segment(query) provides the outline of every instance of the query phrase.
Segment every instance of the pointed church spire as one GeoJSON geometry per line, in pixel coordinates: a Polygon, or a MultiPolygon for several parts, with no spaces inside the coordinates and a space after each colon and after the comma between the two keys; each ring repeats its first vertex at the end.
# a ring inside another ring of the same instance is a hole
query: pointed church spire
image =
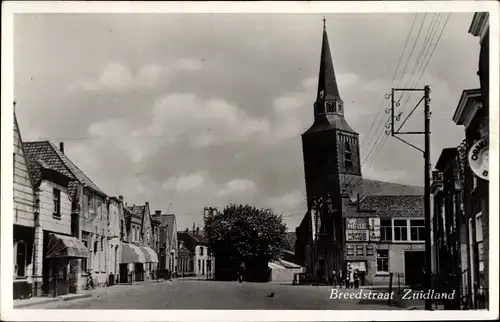
{"type": "Polygon", "coordinates": [[[324,16],[323,21],[323,36],[321,54],[320,70],[319,75],[318,85],[317,100],[340,100],[340,98],[331,54],[330,49],[326,27],[326,19],[324,16]]]}

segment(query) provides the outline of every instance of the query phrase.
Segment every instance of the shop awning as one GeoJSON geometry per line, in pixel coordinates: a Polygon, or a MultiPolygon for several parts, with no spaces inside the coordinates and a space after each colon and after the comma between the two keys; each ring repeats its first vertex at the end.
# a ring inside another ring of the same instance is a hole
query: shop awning
{"type": "Polygon", "coordinates": [[[149,247],[145,246],[139,246],[144,253],[145,257],[145,262],[150,263],[158,263],[158,257],[155,251],[149,247]]]}
{"type": "Polygon", "coordinates": [[[51,233],[48,238],[46,258],[89,258],[89,251],[82,241],[72,236],[62,235],[51,233]]]}
{"type": "Polygon", "coordinates": [[[122,246],[122,254],[121,263],[145,263],[146,261],[145,255],[143,250],[138,246],[134,244],[127,243],[123,243],[122,246]]]}

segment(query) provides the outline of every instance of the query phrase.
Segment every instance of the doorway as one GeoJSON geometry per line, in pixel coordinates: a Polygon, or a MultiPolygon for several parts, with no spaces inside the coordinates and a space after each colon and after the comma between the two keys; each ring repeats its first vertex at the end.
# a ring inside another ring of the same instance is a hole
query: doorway
{"type": "Polygon", "coordinates": [[[423,267],[425,267],[425,251],[405,251],[405,279],[406,285],[410,286],[414,288],[418,288],[422,287],[422,283],[424,279],[423,267]]]}

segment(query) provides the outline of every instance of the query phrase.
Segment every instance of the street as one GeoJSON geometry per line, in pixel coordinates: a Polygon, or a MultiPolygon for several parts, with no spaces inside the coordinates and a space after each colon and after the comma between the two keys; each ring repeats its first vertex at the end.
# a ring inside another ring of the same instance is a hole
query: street
{"type": "Polygon", "coordinates": [[[397,307],[389,308],[385,300],[330,300],[331,287],[325,286],[297,286],[266,283],[249,283],[225,282],[201,280],[186,280],[181,279],[170,282],[153,282],[142,285],[118,285],[108,288],[95,290],[92,298],[63,302],[51,303],[32,308],[57,309],[136,309],[208,309],[263,310],[312,309],[343,310],[376,310],[401,309],[397,307]],[[274,292],[274,297],[268,296],[274,292]]]}

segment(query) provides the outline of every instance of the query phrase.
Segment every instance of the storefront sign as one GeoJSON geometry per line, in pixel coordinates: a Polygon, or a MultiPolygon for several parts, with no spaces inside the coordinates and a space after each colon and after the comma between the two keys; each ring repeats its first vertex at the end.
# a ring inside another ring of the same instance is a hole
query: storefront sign
{"type": "Polygon", "coordinates": [[[370,235],[369,237],[370,241],[380,241],[380,218],[369,218],[369,227],[370,235]]]}
{"type": "Polygon", "coordinates": [[[347,220],[346,227],[347,225],[347,230],[364,230],[368,229],[366,219],[364,218],[348,218],[347,220]]]}
{"type": "Polygon", "coordinates": [[[368,235],[368,230],[346,230],[346,241],[368,241],[369,233],[368,235]]]}
{"type": "Polygon", "coordinates": [[[468,158],[469,164],[471,169],[476,176],[484,180],[488,180],[489,162],[489,142],[488,138],[484,138],[474,143],[469,151],[468,158]]]}

